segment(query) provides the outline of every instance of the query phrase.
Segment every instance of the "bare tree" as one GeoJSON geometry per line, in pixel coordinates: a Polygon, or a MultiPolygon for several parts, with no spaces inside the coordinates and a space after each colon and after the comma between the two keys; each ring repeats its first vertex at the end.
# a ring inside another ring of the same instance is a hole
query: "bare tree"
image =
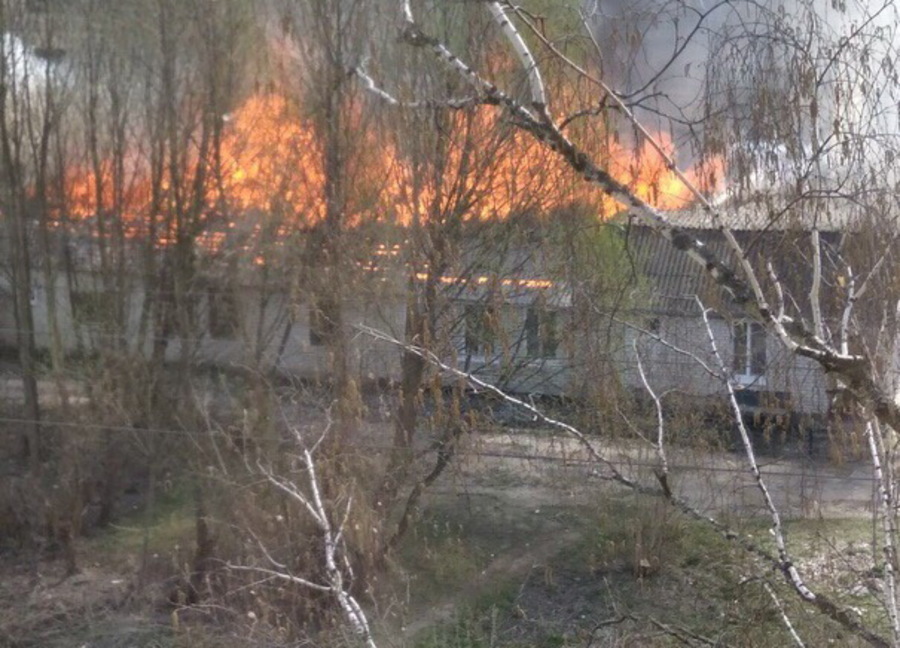
{"type": "MultiPolygon", "coordinates": [[[[579,176],[622,204],[627,212],[659,233],[703,272],[726,294],[731,307],[763,325],[790,353],[815,361],[855,401],[863,415],[880,426],[879,438],[885,441],[900,422],[894,390],[884,366],[892,364],[892,308],[875,308],[885,314],[876,326],[866,326],[859,300],[884,272],[896,234],[888,234],[878,254],[869,254],[863,270],[851,250],[861,238],[848,234],[834,252],[842,275],[829,299],[837,298],[838,308],[824,306],[825,258],[816,226],[812,226],[811,287],[805,295],[789,291],[774,273],[764,274],[735,236],[725,212],[741,209],[752,211],[738,196],[716,205],[683,174],[678,177],[691,188],[705,215],[722,231],[728,254],[724,256],[635,193],[601,158],[593,157],[565,128],[568,119],[557,116],[544,74],[553,69],[542,61],[547,56],[594,85],[607,104],[625,117],[644,139],[654,144],[666,165],[677,170],[669,153],[634,117],[628,103],[592,68],[564,53],[543,20],[510,3],[491,2],[486,7],[520,67],[524,89],[506,89],[501,78],[480,70],[472,59],[429,30],[409,2],[403,2],[400,17],[401,39],[411,47],[424,49],[470,85],[470,100],[495,105],[517,126],[558,154],[579,176]],[[879,344],[871,340],[872,333],[890,336],[879,344]]],[[[757,4],[738,8],[722,30],[719,54],[733,44],[745,54],[742,37],[760,44],[764,65],[780,57],[778,47],[789,53],[784,91],[751,84],[751,91],[760,91],[771,109],[743,113],[753,120],[752,131],[742,131],[747,122],[727,103],[720,113],[714,100],[709,111],[734,119],[740,144],[736,149],[724,149],[722,131],[710,127],[705,136],[714,153],[726,152],[735,159],[763,158],[749,166],[734,165],[735,183],[763,169],[787,190],[774,192],[770,181],[761,218],[773,221],[811,209],[850,213],[855,227],[880,229],[892,221],[892,205],[880,180],[893,177],[894,129],[883,126],[893,113],[890,98],[897,87],[889,66],[872,62],[893,60],[893,40],[885,19],[894,12],[891,4],[845,8],[834,31],[821,20],[824,8],[812,3],[799,5],[804,21],[799,29],[776,10],[757,4]]],[[[893,645],[900,639],[886,639],[820,592],[812,592],[799,575],[789,555],[780,546],[772,560],[797,596],[874,645],[893,645]]],[[[659,493],[686,511],[691,508],[673,497],[660,477],[659,493]]],[[[872,446],[876,473],[885,461],[877,441],[872,446]]],[[[897,618],[892,595],[882,601],[888,618],[897,618]]],[[[378,95],[400,104],[394,93],[374,84],[378,95]]],[[[893,539],[884,540],[887,561],[892,563],[893,539]]],[[[612,478],[635,488],[628,478],[612,470],[612,478]]],[[[772,510],[774,533],[780,537],[777,511],[772,510]]],[[[745,443],[749,460],[753,463],[753,445],[745,443]]],[[[890,489],[882,478],[882,490],[890,501],[890,489]]],[[[735,96],[726,91],[715,100],[735,96]]],[[[752,179],[756,189],[766,180],[752,179]]]]}
{"type": "Polygon", "coordinates": [[[25,27],[26,15],[16,7],[3,5],[2,23],[10,30],[4,34],[1,68],[4,91],[0,100],[0,125],[4,182],[4,214],[8,236],[17,342],[25,397],[25,416],[30,422],[23,426],[23,452],[32,473],[36,475],[39,469],[41,449],[40,416],[36,377],[37,366],[33,301],[33,266],[36,249],[35,235],[30,226],[28,193],[34,180],[46,181],[46,173],[49,157],[49,127],[57,117],[53,102],[53,81],[49,62],[41,62],[14,32],[25,27]]]}
{"type": "Polygon", "coordinates": [[[299,508],[302,515],[307,515],[320,538],[321,556],[314,557],[322,562],[313,569],[322,573],[321,583],[293,573],[289,561],[279,560],[259,537],[249,528],[248,532],[252,535],[266,562],[260,566],[228,565],[231,569],[248,571],[306,589],[327,594],[335,598],[348,626],[367,648],[376,646],[366,613],[351,591],[354,572],[346,544],[347,526],[351,519],[352,495],[346,496],[341,504],[343,512],[336,511],[337,502],[326,499],[316,463],[316,452],[329,432],[328,427],[312,444],[296,429],[293,434],[298,454],[291,460],[302,464],[307,483],[301,485],[298,480],[288,479],[258,460],[256,468],[246,465],[251,472],[258,472],[270,486],[286,496],[291,505],[299,508]]]}

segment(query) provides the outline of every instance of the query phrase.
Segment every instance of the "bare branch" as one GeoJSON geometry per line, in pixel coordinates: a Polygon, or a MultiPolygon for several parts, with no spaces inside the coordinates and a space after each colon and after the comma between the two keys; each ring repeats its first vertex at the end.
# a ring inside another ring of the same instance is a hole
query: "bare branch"
{"type": "Polygon", "coordinates": [[[509,41],[527,74],[532,104],[538,114],[546,115],[547,99],[543,81],[541,77],[540,70],[530,50],[518,30],[508,16],[507,12],[518,12],[518,10],[507,3],[503,6],[498,2],[488,2],[488,8],[495,21],[500,27],[505,37],[509,41]]]}
{"type": "Polygon", "coordinates": [[[771,261],[767,261],[767,270],[771,280],[776,289],[777,303],[777,307],[776,318],[780,320],[784,318],[785,312],[785,302],[783,288],[778,276],[771,261]]]}
{"type": "MultiPolygon", "coordinates": [[[[766,496],[770,511],[774,511],[778,555],[774,556],[769,551],[710,515],[704,514],[685,500],[660,488],[652,488],[627,477],[617,470],[581,432],[572,426],[547,416],[539,409],[470,374],[455,368],[442,361],[432,352],[400,341],[385,333],[365,326],[357,326],[358,330],[380,340],[389,342],[421,357],[440,369],[465,380],[473,386],[493,393],[510,404],[528,411],[538,420],[569,434],[578,440],[592,458],[608,471],[607,475],[597,474],[602,478],[624,486],[637,493],[663,497],[678,510],[692,518],[707,523],[725,538],[734,542],[747,552],[779,570],[802,599],[814,606],[827,616],[877,648],[889,648],[890,642],[863,624],[853,611],[841,607],[833,601],[820,593],[814,593],[805,585],[786,551],[780,518],[764,484],[762,489],[766,496]]],[[[759,468],[750,446],[754,474],[759,474],[759,468]]],[[[746,443],[750,443],[746,428],[741,427],[746,443]]],[[[730,392],[732,407],[736,407],[733,388],[730,392]]]]}
{"type": "Polygon", "coordinates": [[[781,563],[781,568],[789,578],[789,580],[801,596],[812,599],[814,596],[801,579],[787,550],[780,513],[773,500],[761,472],[755,455],[755,451],[731,382],[727,377],[727,368],[719,352],[715,337],[709,319],[709,311],[698,298],[698,303],[702,310],[702,316],[706,329],[708,341],[714,355],[720,366],[723,377],[723,383],[727,390],[728,398],[741,439],[745,455],[758,489],[762,495],[767,510],[772,521],[772,533],[776,543],[781,563]]]}
{"type": "Polygon", "coordinates": [[[665,420],[661,400],[652,388],[647,378],[635,339],[633,347],[638,370],[643,386],[653,401],[657,416],[657,439],[654,445],[659,463],[655,471],[656,476],[667,498],[671,498],[672,494],[668,480],[669,472],[664,443],[665,439],[665,420]]]}
{"type": "Polygon", "coordinates": [[[285,581],[318,591],[327,592],[331,592],[331,587],[310,581],[283,571],[274,570],[256,566],[250,566],[228,563],[227,566],[231,569],[242,571],[247,571],[266,575],[276,579],[285,581]]]}
{"type": "Polygon", "coordinates": [[[825,332],[822,314],[821,299],[822,269],[821,238],[818,228],[814,227],[810,235],[813,252],[812,283],[810,290],[810,303],[812,311],[814,326],[814,333],[821,339],[825,340],[825,332]]]}
{"type": "Polygon", "coordinates": [[[774,590],[769,584],[770,583],[763,582],[763,586],[772,600],[781,617],[784,624],[796,646],[799,648],[805,648],[805,645],[792,623],[784,607],[778,598],[774,590]]]}
{"type": "Polygon", "coordinates": [[[637,332],[670,350],[691,360],[697,364],[706,374],[715,379],[721,379],[721,375],[707,364],[697,353],[688,350],[675,344],[661,335],[652,332],[631,322],[614,317],[613,321],[623,325],[637,332]]]}
{"type": "Polygon", "coordinates": [[[847,289],[848,293],[845,305],[842,314],[840,336],[840,346],[841,352],[846,354],[849,349],[849,345],[850,323],[854,307],[860,295],[856,290],[856,279],[851,266],[847,265],[847,272],[848,276],[847,283],[847,289]]]}
{"type": "Polygon", "coordinates": [[[359,65],[350,71],[361,81],[364,89],[394,107],[408,109],[422,109],[445,108],[456,110],[461,110],[468,107],[493,103],[478,97],[449,98],[441,100],[402,101],[377,84],[375,80],[366,72],[363,66],[359,65]]]}
{"type": "MultiPolygon", "coordinates": [[[[253,534],[264,556],[273,565],[274,569],[255,566],[229,565],[233,570],[252,571],[318,591],[330,593],[337,601],[349,625],[367,648],[377,648],[365,612],[350,592],[344,574],[352,578],[352,570],[346,552],[343,535],[352,507],[352,497],[348,499],[341,521],[336,531],[332,526],[328,509],[322,494],[313,451],[321,444],[330,427],[330,422],[312,447],[302,447],[302,455],[307,476],[309,494],[305,493],[294,483],[280,477],[257,461],[258,470],[270,484],[287,495],[307,512],[318,528],[322,541],[326,583],[317,583],[291,573],[286,565],[276,560],[260,540],[253,534]]],[[[303,445],[304,441],[298,430],[293,431],[298,444],[303,445]]]]}
{"type": "MultiPolygon", "coordinates": [[[[529,132],[561,156],[576,173],[625,206],[628,212],[652,228],[693,261],[750,317],[766,324],[790,352],[815,360],[826,372],[838,374],[853,397],[881,420],[895,429],[900,429],[900,406],[875,379],[870,362],[863,356],[839,352],[799,321],[784,316],[778,317],[770,307],[752,264],[730,229],[722,227],[721,232],[737,259],[737,268],[730,267],[703,242],[687,231],[672,224],[670,220],[599,166],[550,120],[540,119],[462,61],[438,40],[421,31],[412,17],[410,4],[406,1],[403,14],[408,17],[401,38],[412,46],[430,48],[440,60],[460,74],[490,101],[508,110],[519,127],[529,132]]],[[[670,155],[643,129],[668,166],[688,187],[708,214],[718,223],[722,222],[717,212],[694,185],[677,169],[670,155]]],[[[640,123],[623,104],[622,111],[638,130],[643,130],[640,123]]]]}
{"type": "MultiPolygon", "coordinates": [[[[780,514],[765,483],[756,458],[754,448],[740,410],[731,381],[726,379],[724,383],[744,449],[745,455],[772,522],[771,531],[778,553],[777,567],[793,590],[805,601],[812,604],[828,616],[875,646],[887,648],[891,643],[862,624],[860,619],[850,610],[842,608],[820,593],[815,593],[807,586],[796,567],[792,558],[787,549],[784,530],[780,514]]],[[[723,375],[727,375],[727,370],[718,350],[709,320],[708,311],[698,299],[701,308],[709,342],[722,369],[723,375]]]]}
{"type": "Polygon", "coordinates": [[[895,645],[900,645],[900,614],[898,614],[896,573],[897,567],[897,555],[895,543],[896,533],[894,518],[894,510],[893,485],[882,463],[885,448],[881,431],[877,429],[878,422],[867,422],[865,433],[870,451],[871,460],[878,491],[878,515],[882,528],[882,549],[884,556],[884,569],[887,600],[883,602],[891,624],[895,645]]]}

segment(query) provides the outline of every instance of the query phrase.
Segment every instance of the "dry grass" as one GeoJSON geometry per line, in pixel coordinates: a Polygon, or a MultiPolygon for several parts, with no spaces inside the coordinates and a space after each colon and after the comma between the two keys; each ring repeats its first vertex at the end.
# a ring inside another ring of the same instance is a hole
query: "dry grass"
{"type": "MultiPolygon", "coordinates": [[[[433,489],[402,548],[371,590],[362,593],[384,646],[395,648],[522,648],[526,646],[669,646],[678,642],[658,624],[676,632],[694,632],[736,647],[787,645],[784,628],[759,582],[745,578],[759,569],[710,530],[685,519],[657,500],[629,496],[586,479],[582,464],[498,457],[482,438],[478,456],[464,456],[433,489]],[[620,622],[598,627],[620,616],[620,622]]],[[[166,585],[188,569],[193,550],[194,518],[191,489],[163,491],[153,515],[137,514],[77,544],[83,572],[64,580],[59,565],[42,559],[35,570],[26,565],[4,563],[0,591],[0,647],[88,645],[93,647],[280,646],[315,626],[316,646],[343,646],[340,630],[304,614],[287,619],[282,610],[309,593],[231,578],[212,583],[212,595],[202,605],[177,611],[165,605],[166,585]]],[[[878,623],[871,593],[858,589],[872,582],[861,570],[872,528],[866,520],[799,521],[789,524],[790,537],[818,587],[842,587],[848,593],[847,602],[878,623]],[[861,557],[859,563],[843,560],[849,546],[861,557]]],[[[297,520],[273,530],[277,501],[247,484],[230,485],[209,500],[219,556],[253,557],[239,535],[230,531],[232,522],[250,525],[295,559],[309,549],[308,534],[297,520]]],[[[808,645],[853,645],[852,641],[781,592],[808,645]]],[[[527,455],[540,443],[559,450],[561,458],[574,458],[566,448],[550,439],[510,436],[506,448],[527,455]]],[[[743,529],[765,538],[765,522],[751,520],[743,529]]],[[[365,547],[367,535],[350,538],[356,547],[365,547]]]]}

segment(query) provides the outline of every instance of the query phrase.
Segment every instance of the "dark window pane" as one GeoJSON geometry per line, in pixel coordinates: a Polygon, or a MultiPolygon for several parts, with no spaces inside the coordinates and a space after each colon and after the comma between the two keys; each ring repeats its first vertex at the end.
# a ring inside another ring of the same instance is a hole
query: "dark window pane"
{"type": "Polygon", "coordinates": [[[466,305],[464,312],[465,340],[465,351],[466,355],[488,356],[493,352],[494,340],[494,318],[491,309],[479,304],[466,305]]]}
{"type": "Polygon", "coordinates": [[[765,373],[767,361],[766,348],[766,335],[764,327],[758,323],[754,322],[750,324],[751,334],[751,344],[750,373],[753,375],[762,375],[765,373]]]}
{"type": "Polygon", "coordinates": [[[530,307],[527,311],[524,325],[526,345],[527,357],[539,357],[541,354],[541,341],[538,311],[537,307],[530,307]]]}
{"type": "Polygon", "coordinates": [[[558,313],[554,311],[543,311],[541,338],[542,336],[542,356],[548,358],[555,357],[559,343],[558,328],[558,313]]]}
{"type": "Polygon", "coordinates": [[[747,323],[742,321],[735,324],[733,328],[733,371],[738,374],[745,374],[747,367],[747,351],[748,347],[747,330],[747,323]]]}
{"type": "Polygon", "coordinates": [[[527,310],[524,328],[527,353],[528,357],[535,358],[539,357],[548,358],[555,356],[559,345],[558,324],[558,313],[554,311],[549,311],[537,306],[532,306],[527,310]]]}
{"type": "Polygon", "coordinates": [[[73,318],[77,324],[97,326],[96,325],[110,325],[114,315],[114,293],[86,291],[87,292],[74,292],[70,294],[70,300],[73,318]]]}
{"type": "Polygon", "coordinates": [[[328,344],[329,340],[333,339],[338,330],[338,306],[335,300],[327,298],[320,298],[310,305],[309,318],[309,341],[312,346],[322,346],[328,344]]]}
{"type": "Polygon", "coordinates": [[[219,339],[231,339],[237,336],[239,329],[239,312],[235,295],[228,289],[217,292],[209,293],[208,330],[211,337],[219,339]]]}

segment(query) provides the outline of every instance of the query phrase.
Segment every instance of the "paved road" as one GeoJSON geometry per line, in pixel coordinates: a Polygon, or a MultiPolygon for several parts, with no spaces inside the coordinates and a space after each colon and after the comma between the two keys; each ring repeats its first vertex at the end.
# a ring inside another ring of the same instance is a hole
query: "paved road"
{"type": "MultiPolygon", "coordinates": [[[[86,403],[84,392],[84,385],[78,381],[70,380],[64,380],[60,381],[48,379],[39,379],[37,383],[39,398],[42,407],[55,407],[60,405],[61,401],[59,385],[62,385],[69,403],[73,405],[86,403]]],[[[20,404],[24,402],[24,388],[20,377],[10,373],[0,372],[0,403],[20,404]]]]}
{"type": "MultiPolygon", "coordinates": [[[[504,491],[516,488],[524,488],[523,497],[552,498],[561,489],[573,492],[596,490],[601,481],[591,477],[594,466],[576,440],[529,432],[480,435],[472,449],[466,470],[477,483],[479,474],[484,475],[483,484],[490,489],[491,475],[506,471],[508,475],[504,491]]],[[[761,472],[774,501],[785,516],[857,517],[871,514],[875,484],[870,466],[861,461],[836,464],[823,460],[759,457],[761,472]]],[[[764,513],[764,500],[745,459],[737,452],[695,451],[675,448],[669,450],[667,457],[673,489],[706,512],[764,513]]],[[[653,469],[659,460],[648,445],[630,442],[597,443],[600,452],[629,476],[655,485],[653,469]]]]}

